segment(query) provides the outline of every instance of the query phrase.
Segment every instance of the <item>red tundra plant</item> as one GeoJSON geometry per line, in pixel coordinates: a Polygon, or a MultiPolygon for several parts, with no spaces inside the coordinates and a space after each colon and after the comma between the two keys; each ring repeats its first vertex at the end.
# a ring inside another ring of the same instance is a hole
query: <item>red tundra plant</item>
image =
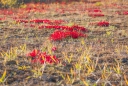
{"type": "Polygon", "coordinates": [[[128,11],[125,11],[121,12],[117,11],[116,14],[121,15],[128,15],[128,11]]]}
{"type": "Polygon", "coordinates": [[[33,24],[24,24],[24,27],[28,27],[35,28],[37,26],[33,24]]]}
{"type": "Polygon", "coordinates": [[[85,35],[81,33],[79,33],[76,31],[72,31],[68,32],[65,32],[69,34],[69,36],[70,36],[75,39],[79,37],[84,37],[85,35]]]}
{"type": "Polygon", "coordinates": [[[85,37],[86,35],[82,33],[80,33],[76,31],[64,31],[66,32],[62,31],[55,31],[54,33],[50,35],[50,39],[54,41],[61,40],[67,37],[71,37],[75,39],[79,37],[85,37]]]}
{"type": "Polygon", "coordinates": [[[62,31],[55,31],[54,33],[50,35],[50,39],[55,41],[59,40],[63,40],[62,39],[67,37],[69,35],[62,31]]]}
{"type": "Polygon", "coordinates": [[[89,11],[88,15],[92,17],[100,17],[104,16],[104,15],[100,9],[88,9],[88,13],[89,11]]]}
{"type": "Polygon", "coordinates": [[[69,26],[65,26],[53,25],[43,26],[45,25],[41,26],[39,26],[39,29],[54,29],[52,28],[57,29],[59,29],[71,31],[76,30],[81,31],[85,31],[86,33],[87,29],[85,28],[77,25],[69,26]]]}
{"type": "Polygon", "coordinates": [[[56,47],[52,47],[52,51],[56,51],[58,49],[56,47]]]}
{"type": "Polygon", "coordinates": [[[3,20],[3,18],[0,18],[0,20],[3,20]]]}
{"type": "Polygon", "coordinates": [[[2,17],[4,18],[0,18],[0,21],[6,20],[6,17],[2,17]]]}
{"type": "Polygon", "coordinates": [[[109,22],[105,21],[100,21],[102,22],[98,22],[97,25],[99,26],[103,26],[108,27],[109,26],[109,22]]]}
{"type": "Polygon", "coordinates": [[[124,11],[123,13],[124,15],[128,15],[128,11],[124,11]]]}
{"type": "Polygon", "coordinates": [[[73,30],[83,31],[87,32],[87,29],[81,26],[75,25],[72,26],[73,30]]]}
{"type": "Polygon", "coordinates": [[[101,13],[100,13],[89,13],[88,15],[92,17],[101,17],[105,15],[101,13]]]}
{"type": "Polygon", "coordinates": [[[36,23],[50,23],[50,20],[37,19],[33,20],[29,21],[31,22],[36,23]]]}
{"type": "Polygon", "coordinates": [[[114,13],[117,13],[115,14],[121,15],[122,13],[118,11],[114,13]]]}
{"type": "Polygon", "coordinates": [[[45,61],[51,64],[52,63],[58,63],[59,61],[56,56],[52,56],[48,55],[45,53],[44,52],[41,56],[40,61],[41,59],[41,63],[45,63],[43,62],[45,61]]]}
{"type": "Polygon", "coordinates": [[[34,58],[40,54],[40,51],[36,49],[33,50],[33,51],[28,54],[28,56],[33,57],[34,58]]]}
{"type": "Polygon", "coordinates": [[[53,63],[58,63],[59,61],[59,59],[55,56],[54,55],[52,56],[46,54],[46,52],[41,52],[40,50],[34,49],[32,52],[28,53],[28,56],[31,57],[31,62],[34,63],[40,63],[41,64],[48,63],[52,64],[53,63]]]}
{"type": "Polygon", "coordinates": [[[30,27],[36,27],[36,25],[30,24],[30,27]]]}
{"type": "Polygon", "coordinates": [[[88,9],[88,12],[103,12],[99,9],[88,9]]]}
{"type": "Polygon", "coordinates": [[[7,15],[11,15],[15,13],[11,10],[7,10],[5,9],[3,10],[2,10],[0,14],[7,15]]]}

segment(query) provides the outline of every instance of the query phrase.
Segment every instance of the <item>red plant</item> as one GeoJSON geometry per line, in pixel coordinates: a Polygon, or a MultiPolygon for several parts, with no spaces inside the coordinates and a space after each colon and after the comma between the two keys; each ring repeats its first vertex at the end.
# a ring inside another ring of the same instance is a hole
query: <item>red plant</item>
{"type": "Polygon", "coordinates": [[[88,13],[89,11],[88,15],[92,17],[100,17],[104,16],[104,15],[100,9],[88,9],[88,13]]]}
{"type": "Polygon", "coordinates": [[[79,33],[76,31],[72,31],[68,32],[65,32],[69,34],[69,36],[70,36],[75,39],[79,37],[84,37],[85,35],[81,33],[79,33]]]}
{"type": "Polygon", "coordinates": [[[1,18],[0,17],[0,21],[5,20],[7,18],[5,17],[1,18]]]}
{"type": "Polygon", "coordinates": [[[33,58],[39,55],[40,53],[40,51],[36,49],[33,50],[33,51],[28,54],[28,56],[33,57],[33,58]]]}
{"type": "Polygon", "coordinates": [[[4,10],[6,9],[2,10],[2,14],[7,15],[12,15],[13,13],[13,11],[11,10],[4,10]]]}
{"type": "Polygon", "coordinates": [[[88,15],[92,17],[101,17],[105,15],[101,13],[100,13],[89,13],[88,15]]]}
{"type": "Polygon", "coordinates": [[[64,32],[60,31],[55,31],[54,33],[50,35],[50,39],[55,41],[58,40],[62,40],[62,39],[67,37],[69,35],[64,32]]]}
{"type": "Polygon", "coordinates": [[[52,47],[52,51],[56,51],[58,49],[56,47],[52,47]]]}
{"type": "Polygon", "coordinates": [[[50,23],[50,20],[37,19],[33,20],[29,21],[31,22],[36,23],[50,23]]]}
{"type": "Polygon", "coordinates": [[[31,24],[30,27],[37,27],[35,25],[31,24]]]}
{"type": "Polygon", "coordinates": [[[39,57],[40,60],[39,60],[41,64],[47,63],[51,63],[49,64],[54,63],[58,63],[59,61],[56,56],[51,56],[46,54],[46,51],[45,53],[41,53],[39,57]]]}
{"type": "Polygon", "coordinates": [[[55,41],[60,40],[61,40],[67,37],[71,37],[75,39],[79,37],[85,37],[86,35],[82,33],[78,33],[77,31],[64,31],[66,32],[60,31],[55,31],[54,33],[50,35],[50,39],[55,41]]]}
{"type": "Polygon", "coordinates": [[[105,27],[109,26],[109,22],[105,21],[100,21],[102,22],[98,22],[97,25],[100,26],[107,26],[105,27]]]}
{"type": "Polygon", "coordinates": [[[43,26],[45,25],[41,26],[39,26],[39,29],[47,29],[45,28],[50,29],[54,29],[52,28],[57,29],[59,29],[71,31],[75,30],[82,31],[87,31],[87,29],[83,27],[77,26],[79,25],[74,25],[70,27],[71,26],[65,26],[53,25],[43,26]]]}
{"type": "Polygon", "coordinates": [[[128,11],[124,11],[123,13],[124,15],[128,15],[128,11]]]}
{"type": "Polygon", "coordinates": [[[74,30],[83,31],[87,32],[87,29],[83,27],[76,25],[72,26],[72,27],[74,30]]]}
{"type": "Polygon", "coordinates": [[[128,11],[122,11],[124,12],[117,11],[116,14],[121,15],[128,15],[128,11]]]}
{"type": "Polygon", "coordinates": [[[114,13],[117,13],[115,14],[121,15],[122,13],[118,11],[114,13]]]}
{"type": "Polygon", "coordinates": [[[99,9],[88,9],[88,12],[103,12],[99,9]]]}
{"type": "Polygon", "coordinates": [[[41,64],[48,63],[52,64],[50,63],[58,63],[59,61],[57,57],[53,55],[54,56],[47,55],[46,52],[42,52],[36,49],[35,49],[27,55],[30,57],[31,57],[31,62],[34,63],[38,63],[39,62],[41,64]]]}

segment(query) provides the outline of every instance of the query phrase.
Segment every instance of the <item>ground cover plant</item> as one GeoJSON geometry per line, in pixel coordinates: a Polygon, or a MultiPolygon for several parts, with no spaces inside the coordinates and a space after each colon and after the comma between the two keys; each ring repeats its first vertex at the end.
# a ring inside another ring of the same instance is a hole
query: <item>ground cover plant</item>
{"type": "Polygon", "coordinates": [[[10,1],[11,5],[7,4],[9,8],[6,9],[6,3],[4,4],[5,8],[0,8],[0,71],[0,85],[3,86],[127,86],[128,84],[128,1],[126,0],[90,0],[83,0],[76,2],[75,1],[69,2],[65,2],[43,3],[34,3],[20,4],[20,6],[15,8],[11,6],[16,3],[10,1]]]}

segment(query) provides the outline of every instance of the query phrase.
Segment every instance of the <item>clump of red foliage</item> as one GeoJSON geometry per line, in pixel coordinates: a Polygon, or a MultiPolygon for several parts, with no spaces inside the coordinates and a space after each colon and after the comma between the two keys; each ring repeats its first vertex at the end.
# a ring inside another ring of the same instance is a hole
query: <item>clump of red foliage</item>
{"type": "Polygon", "coordinates": [[[45,52],[41,52],[40,50],[34,49],[32,52],[28,53],[28,56],[31,57],[31,62],[34,63],[40,63],[41,64],[48,63],[52,64],[53,63],[59,63],[59,60],[56,56],[52,55],[54,56],[49,55],[45,52]]]}
{"type": "Polygon", "coordinates": [[[45,26],[43,25],[38,27],[40,28],[38,29],[47,29],[45,28],[50,29],[54,29],[52,28],[56,29],[67,30],[71,31],[75,30],[82,31],[87,31],[87,29],[83,27],[76,25],[70,26],[66,26],[54,25],[49,25],[45,26]]]}
{"type": "Polygon", "coordinates": [[[55,41],[65,39],[63,38],[72,37],[74,39],[81,37],[86,37],[86,35],[81,32],[87,32],[87,29],[83,27],[77,25],[69,26],[65,26],[53,25],[43,26],[45,25],[41,26],[40,25],[39,29],[56,29],[56,31],[50,35],[50,39],[55,41]]]}
{"type": "Polygon", "coordinates": [[[0,21],[2,21],[6,19],[7,18],[4,17],[0,18],[0,21]]]}
{"type": "Polygon", "coordinates": [[[97,25],[100,26],[108,27],[109,26],[109,22],[105,21],[100,21],[102,22],[98,22],[97,25]]]}
{"type": "Polygon", "coordinates": [[[65,39],[63,38],[72,37],[74,39],[78,38],[79,37],[86,37],[86,35],[82,33],[75,31],[55,31],[54,33],[50,35],[50,39],[55,41],[65,39]]]}
{"type": "Polygon", "coordinates": [[[128,15],[128,11],[124,11],[123,13],[124,15],[128,15]]]}
{"type": "Polygon", "coordinates": [[[125,11],[121,12],[117,11],[116,14],[121,15],[128,15],[128,11],[125,11]]]}
{"type": "Polygon", "coordinates": [[[104,15],[100,9],[88,9],[88,15],[92,17],[100,17],[104,16],[104,15]]]}

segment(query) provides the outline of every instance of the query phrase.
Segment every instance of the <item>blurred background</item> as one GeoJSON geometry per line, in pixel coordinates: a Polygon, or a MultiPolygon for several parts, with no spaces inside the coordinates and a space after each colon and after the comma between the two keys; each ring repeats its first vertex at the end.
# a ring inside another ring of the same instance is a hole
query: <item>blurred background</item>
{"type": "Polygon", "coordinates": [[[66,3],[75,2],[73,1],[78,2],[88,2],[86,3],[90,2],[88,3],[93,3],[101,1],[106,1],[104,0],[0,0],[0,8],[6,8],[15,7],[19,7],[21,5],[28,3],[43,3],[47,4],[54,3],[62,3],[62,2],[66,3]]]}

